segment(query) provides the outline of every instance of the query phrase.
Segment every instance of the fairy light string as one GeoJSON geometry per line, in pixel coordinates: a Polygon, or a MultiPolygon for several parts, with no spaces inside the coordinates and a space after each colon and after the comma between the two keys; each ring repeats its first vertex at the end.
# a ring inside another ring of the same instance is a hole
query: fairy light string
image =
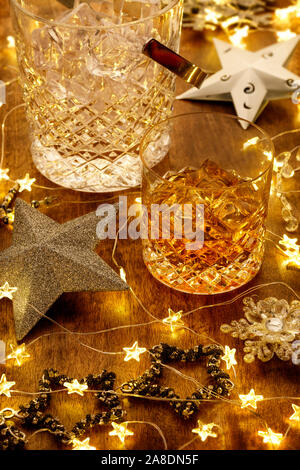
{"type": "MultiPolygon", "coordinates": [[[[168,327],[172,331],[172,322],[165,321],[168,317],[161,319],[152,314],[143,304],[131,288],[129,292],[151,319],[149,322],[140,323],[133,325],[123,325],[96,332],[72,332],[45,315],[41,315],[60,327],[63,331],[54,332],[40,336],[27,345],[26,350],[42,338],[51,336],[64,334],[73,335],[76,337],[102,334],[128,328],[140,328],[144,326],[159,324],[164,328],[168,327]]],[[[211,340],[207,335],[198,333],[185,325],[182,319],[187,317],[195,312],[205,308],[211,308],[232,303],[249,293],[261,288],[273,285],[282,285],[286,287],[299,299],[299,297],[293,289],[283,282],[272,282],[253,287],[235,297],[228,301],[207,306],[201,306],[185,313],[181,311],[175,312],[170,309],[169,316],[177,315],[177,324],[173,330],[174,331],[179,327],[197,336],[201,336],[211,340]]],[[[265,444],[269,443],[274,447],[281,445],[291,428],[291,424],[287,429],[285,434],[278,433],[270,428],[263,418],[256,411],[256,406],[248,405],[241,405],[241,397],[240,401],[231,399],[222,399],[223,402],[240,407],[254,415],[262,422],[265,429],[262,431],[258,431],[258,435],[263,438],[265,444]],[[248,408],[252,406],[255,410],[254,412],[248,408]]],[[[35,184],[34,178],[30,178],[29,174],[25,175],[25,178],[12,181],[9,176],[9,169],[2,168],[4,159],[5,145],[4,146],[5,128],[5,123],[8,116],[14,111],[24,106],[24,103],[12,109],[5,115],[2,126],[1,162],[0,167],[0,178],[4,181],[10,181],[17,184],[23,184],[24,189],[31,190],[31,188],[36,188],[50,190],[62,190],[65,188],[56,188],[43,186],[35,184]]],[[[275,234],[280,239],[276,245],[279,250],[286,256],[295,258],[295,254],[299,255],[299,246],[296,239],[289,238],[287,235],[281,237],[275,234]]],[[[34,393],[10,390],[16,383],[7,379],[4,373],[0,381],[0,396],[2,391],[2,395],[9,397],[13,394],[25,394],[34,395],[34,393]]],[[[172,399],[157,397],[142,397],[138,395],[132,395],[117,391],[116,393],[122,397],[128,396],[147,400],[168,401],[180,402],[185,400],[178,398],[172,399]]],[[[185,380],[193,381],[198,386],[204,386],[194,379],[194,378],[180,372],[175,368],[166,364],[161,365],[165,367],[185,380]]],[[[288,399],[299,400],[299,397],[267,397],[263,398],[262,395],[255,395],[254,389],[250,389],[249,396],[253,390],[253,394],[257,401],[252,397],[255,403],[273,399],[288,399]]],[[[79,384],[74,378],[73,391],[77,388],[78,392],[74,391],[70,392],[82,395],[86,393],[92,393],[92,391],[86,389],[85,384],[79,384]],[[77,385],[83,385],[83,389],[78,388],[77,385]]],[[[124,268],[117,263],[115,257],[118,240],[117,236],[113,249],[112,257],[114,264],[121,270],[121,274],[126,280],[126,272],[124,268]]],[[[78,340],[79,344],[84,347],[88,347],[101,354],[124,355],[124,351],[115,352],[98,350],[87,345],[78,340]]],[[[294,404],[292,405],[294,412],[289,419],[296,422],[300,419],[299,414],[300,406],[294,404]]],[[[62,198],[58,203],[81,204],[86,204],[98,202],[103,202],[103,200],[97,201],[64,201],[62,198]]],[[[290,133],[300,132],[300,129],[295,129],[275,135],[272,140],[290,133]]],[[[49,392],[49,394],[56,393],[68,393],[68,386],[62,389],[49,392]]],[[[234,357],[229,355],[228,358],[229,363],[236,364],[234,357]]],[[[141,421],[135,423],[145,424],[149,424],[157,428],[157,424],[141,421]]],[[[6,360],[18,358],[13,358],[12,353],[7,356],[6,360]]],[[[204,427],[215,423],[203,423],[200,425],[204,427]]],[[[212,400],[221,401],[220,397],[216,397],[212,400]]],[[[162,436],[164,443],[164,447],[167,448],[165,439],[162,436]]],[[[148,350],[146,348],[142,348],[144,353],[148,350]]],[[[186,444],[194,442],[194,438],[186,444]]],[[[29,355],[19,359],[26,359],[29,355]]],[[[88,447],[88,442],[84,439],[83,446],[86,441],[88,447]]],[[[238,396],[248,397],[242,394],[238,396]]],[[[184,443],[181,449],[187,445],[184,443]]],[[[283,165],[278,168],[279,172],[283,165]]],[[[299,171],[297,167],[294,172],[299,171]]],[[[108,200],[115,200],[113,197],[108,200]]],[[[42,429],[35,432],[42,432],[42,429]]],[[[45,431],[50,431],[46,428],[45,431]]],[[[224,356],[226,357],[226,351],[224,356]]],[[[205,399],[200,401],[206,401],[205,399]]],[[[34,432],[31,437],[35,434],[34,432]]]]}
{"type": "MultiPolygon", "coordinates": [[[[241,47],[245,47],[244,40],[248,38],[249,34],[258,31],[270,32],[274,33],[278,41],[286,41],[297,34],[293,30],[298,23],[300,16],[300,4],[299,0],[292,1],[291,4],[283,8],[278,8],[272,4],[272,1],[265,0],[261,3],[250,5],[246,2],[234,2],[229,4],[223,0],[209,2],[201,0],[185,0],[184,11],[183,26],[192,27],[197,30],[217,31],[217,29],[222,30],[233,44],[241,47]]],[[[15,45],[15,39],[11,34],[6,37],[8,49],[14,49],[15,45]]],[[[8,85],[18,80],[18,76],[5,83],[8,85]]]]}
{"type": "Polygon", "coordinates": [[[274,34],[278,41],[284,41],[296,36],[295,27],[297,28],[300,16],[300,4],[299,0],[291,2],[292,4],[284,8],[278,8],[266,0],[261,4],[257,5],[248,3],[243,1],[229,4],[222,0],[208,3],[201,0],[185,0],[185,6],[183,22],[183,26],[192,27],[197,30],[215,31],[218,29],[222,30],[231,42],[233,44],[241,48],[245,47],[245,41],[251,33],[258,31],[270,32],[274,34]],[[259,13],[254,9],[260,6],[259,13]]]}
{"type": "MultiPolygon", "coordinates": [[[[168,368],[172,371],[179,375],[186,380],[192,381],[198,385],[202,385],[194,379],[194,378],[180,372],[174,368],[165,364],[163,366],[168,368]]],[[[97,332],[84,333],[86,332],[71,332],[61,325],[54,321],[52,321],[61,327],[64,331],[63,334],[86,335],[94,334],[97,332]]],[[[261,432],[268,432],[269,427],[268,426],[263,419],[263,418],[258,415],[257,416],[263,423],[266,430],[261,432]]],[[[230,404],[232,404],[240,407],[240,403],[235,400],[225,400],[230,404]]],[[[247,289],[252,291],[258,289],[262,287],[266,287],[266,285],[262,285],[253,287],[255,288],[247,289]]],[[[286,286],[290,290],[293,292],[295,291],[292,288],[284,283],[278,282],[277,284],[282,284],[286,286]]],[[[223,301],[222,303],[213,305],[210,307],[216,307],[225,303],[223,301]]],[[[33,344],[43,336],[47,335],[43,335],[37,338],[31,343],[33,344]]],[[[286,397],[272,397],[271,399],[283,399],[286,397]]],[[[239,295],[233,299],[229,302],[233,302],[241,296],[239,295]]],[[[160,397],[159,401],[170,401],[170,399],[161,399],[160,397]]],[[[297,397],[290,397],[290,399],[296,400],[300,399],[297,397]]],[[[103,331],[108,332],[116,329],[116,328],[113,329],[109,329],[103,331]]],[[[148,399],[148,397],[140,397],[138,398],[148,399]]],[[[63,392],[64,389],[54,392],[63,392]]],[[[115,354],[123,354],[120,352],[116,352],[115,354]]],[[[199,308],[206,308],[206,306],[202,306],[199,308]]],[[[16,390],[11,393],[18,393],[16,390]]],[[[272,443],[273,446],[276,446],[276,443],[272,443]]],[[[20,393],[29,393],[27,392],[19,392],[20,393]]],[[[175,401],[181,401],[180,399],[178,400],[175,399],[175,401]]],[[[122,328],[122,326],[117,328],[117,329],[122,328]]],[[[57,334],[54,331],[53,335],[57,334]]],[[[109,354],[110,353],[114,354],[110,350],[109,354]]],[[[101,351],[97,352],[106,353],[101,351]]],[[[121,394],[125,396],[127,394],[121,394]]],[[[263,398],[265,399],[269,399],[271,398],[263,398]]],[[[44,317],[46,315],[41,315],[44,317]]],[[[154,323],[153,321],[149,323],[154,323]]],[[[190,312],[185,312],[188,313],[190,312]]],[[[131,326],[133,325],[128,325],[131,326]]],[[[204,336],[206,335],[201,335],[204,336]]]]}

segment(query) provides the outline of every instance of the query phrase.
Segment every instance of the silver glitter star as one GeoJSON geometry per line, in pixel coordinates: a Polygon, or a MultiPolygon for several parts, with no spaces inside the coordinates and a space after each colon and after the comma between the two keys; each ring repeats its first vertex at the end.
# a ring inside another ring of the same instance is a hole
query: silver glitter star
{"type": "Polygon", "coordinates": [[[59,224],[30,206],[21,199],[17,199],[15,207],[15,219],[12,245],[0,253],[0,284],[6,281],[18,288],[13,297],[13,307],[17,341],[21,339],[34,327],[41,317],[34,307],[44,315],[58,297],[65,292],[98,291],[112,291],[127,290],[128,286],[93,250],[99,241],[96,235],[96,226],[101,219],[93,212],[63,224],[59,224]]]}

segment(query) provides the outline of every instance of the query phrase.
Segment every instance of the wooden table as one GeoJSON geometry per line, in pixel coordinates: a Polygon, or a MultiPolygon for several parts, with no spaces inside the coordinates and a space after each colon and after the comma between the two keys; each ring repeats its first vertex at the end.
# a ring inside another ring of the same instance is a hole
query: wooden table
{"type": "MultiPolygon", "coordinates": [[[[128,421],[146,421],[159,424],[167,439],[169,449],[177,449],[195,436],[191,433],[199,417],[203,422],[215,422],[224,430],[217,439],[210,438],[203,443],[198,439],[186,449],[268,449],[256,432],[264,427],[258,416],[233,404],[215,402],[202,406],[199,414],[188,421],[182,421],[166,404],[148,400],[125,398],[124,402],[128,421]]],[[[45,368],[53,367],[64,373],[77,378],[106,369],[116,371],[118,385],[142,373],[149,365],[149,354],[142,355],[139,363],[135,361],[124,362],[122,356],[103,355],[81,346],[76,335],[51,335],[36,342],[30,349],[31,359],[18,368],[10,360],[6,366],[0,364],[0,374],[5,372],[8,379],[16,382],[16,389],[36,393],[39,379],[45,368]]],[[[243,342],[220,332],[220,324],[243,317],[242,302],[238,300],[230,305],[200,310],[187,317],[186,324],[194,330],[237,349],[236,386],[231,398],[248,393],[251,388],[267,397],[299,396],[299,369],[289,362],[285,363],[275,358],[266,363],[256,361],[248,366],[243,360],[243,342]]],[[[134,299],[130,292],[118,293],[65,293],[50,310],[49,315],[69,330],[85,332],[108,329],[117,326],[147,322],[151,320],[134,299]]],[[[188,295],[174,291],[162,285],[151,276],[143,263],[140,241],[119,241],[116,256],[118,263],[125,268],[128,282],[148,309],[159,318],[167,317],[167,308],[186,311],[204,305],[213,304],[231,299],[246,288],[224,295],[207,297],[188,295]]],[[[161,342],[166,342],[186,349],[198,343],[200,339],[182,329],[173,334],[162,323],[149,326],[122,329],[94,336],[79,336],[83,343],[104,351],[118,351],[138,340],[139,345],[149,348],[161,342]]],[[[27,171],[42,185],[49,186],[49,182],[39,174],[32,163],[23,111],[12,113],[8,121],[6,160],[13,178],[22,177],[27,171]]],[[[58,189],[53,192],[62,203],[47,210],[47,214],[60,223],[96,209],[99,200],[106,200],[109,195],[87,195],[58,189]],[[67,203],[63,201],[87,202],[87,200],[95,202],[80,204],[67,203]]],[[[289,99],[269,104],[256,123],[273,135],[300,125],[300,111],[289,99]]],[[[96,412],[96,403],[91,393],[84,398],[59,392],[53,396],[49,412],[61,418],[68,429],[88,412],[96,412]]],[[[282,265],[283,258],[271,243],[267,242],[265,259],[260,273],[248,286],[274,281],[284,281],[295,289],[299,288],[299,272],[286,270],[282,265]]],[[[183,30],[181,53],[191,60],[208,67],[218,67],[217,58],[210,37],[191,30],[183,30]]],[[[292,413],[291,400],[277,399],[259,403],[259,413],[274,431],[284,433],[288,426],[288,418],[292,413]]],[[[143,424],[131,424],[135,436],[126,438],[126,449],[163,449],[162,439],[153,427],[143,424]]],[[[0,338],[8,345],[15,342],[12,303],[5,299],[0,302],[0,338]]],[[[202,110],[234,112],[232,104],[181,101],[175,103],[175,113],[202,110]]],[[[108,435],[111,426],[91,431],[91,444],[98,449],[123,449],[118,439],[108,435]]],[[[271,199],[268,226],[275,232],[282,235],[284,228],[281,221],[279,201],[273,195],[271,199]]],[[[161,382],[175,387],[182,397],[192,392],[193,386],[170,372],[165,372],[161,382]]],[[[58,449],[57,444],[49,434],[43,433],[35,436],[28,444],[28,449],[58,449]]],[[[59,331],[58,327],[43,318],[26,338],[26,343],[44,334],[59,331]]],[[[257,299],[271,295],[292,301],[293,295],[282,285],[256,291],[257,299]]],[[[11,31],[6,0],[0,0],[1,13],[0,34],[3,48],[7,36],[11,31]]],[[[254,50],[272,42],[272,36],[261,32],[252,35],[249,48],[254,50]]],[[[300,444],[299,427],[291,429],[282,449],[297,449],[300,444]]],[[[178,369],[201,380],[205,380],[205,370],[199,365],[178,365],[178,369]]],[[[2,115],[21,100],[19,85],[12,85],[8,97],[8,107],[1,108],[2,115]]],[[[13,395],[10,399],[0,396],[0,407],[15,407],[31,398],[23,395],[13,395]]],[[[99,243],[97,251],[112,267],[112,240],[99,243]]],[[[11,233],[1,226],[0,233],[0,249],[8,247],[11,241],[11,233]]],[[[27,201],[44,198],[46,191],[34,189],[32,193],[24,192],[21,196],[27,201]]],[[[1,55],[1,65],[15,62],[13,50],[4,48],[1,55]]],[[[292,71],[300,73],[300,45],[289,64],[292,71]]],[[[298,135],[278,141],[278,152],[290,146],[299,139],[298,135]]],[[[0,193],[1,198],[9,187],[1,182],[0,193]]],[[[177,91],[181,92],[188,87],[179,81],[177,91]]],[[[291,200],[297,205],[299,213],[299,200],[295,197],[291,200]]]]}

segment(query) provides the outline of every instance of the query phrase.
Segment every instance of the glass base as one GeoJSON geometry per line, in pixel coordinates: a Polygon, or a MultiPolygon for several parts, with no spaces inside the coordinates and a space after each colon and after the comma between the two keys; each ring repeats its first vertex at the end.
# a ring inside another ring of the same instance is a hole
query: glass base
{"type": "Polygon", "coordinates": [[[65,188],[90,193],[99,193],[114,192],[133,188],[140,185],[141,181],[141,168],[138,155],[128,155],[124,162],[117,165],[109,163],[104,159],[100,157],[89,163],[79,161],[79,158],[66,159],[62,158],[54,148],[43,147],[37,139],[33,143],[31,147],[33,162],[40,173],[52,182],[65,188]]]}
{"type": "MultiPolygon", "coordinates": [[[[36,137],[32,142],[31,149],[33,161],[40,173],[52,182],[66,188],[78,191],[93,193],[103,193],[121,191],[134,188],[141,184],[141,164],[139,154],[139,149],[136,147],[127,153],[123,152],[121,156],[116,158],[114,162],[109,161],[100,155],[88,162],[78,156],[64,157],[53,147],[44,147],[36,137]]],[[[168,133],[163,133],[157,137],[156,150],[152,155],[151,164],[153,166],[160,162],[166,155],[169,149],[170,139],[168,133]]]]}
{"type": "Polygon", "coordinates": [[[158,264],[150,263],[146,260],[145,251],[144,249],[143,258],[146,266],[153,277],[168,287],[184,293],[202,295],[212,295],[230,292],[239,288],[251,281],[257,275],[261,268],[262,262],[262,256],[258,262],[256,256],[251,254],[245,262],[246,266],[237,267],[234,263],[226,268],[227,273],[222,272],[223,268],[219,271],[215,268],[211,267],[207,269],[198,275],[193,277],[193,282],[184,280],[184,276],[179,275],[175,268],[167,274],[158,264]]]}

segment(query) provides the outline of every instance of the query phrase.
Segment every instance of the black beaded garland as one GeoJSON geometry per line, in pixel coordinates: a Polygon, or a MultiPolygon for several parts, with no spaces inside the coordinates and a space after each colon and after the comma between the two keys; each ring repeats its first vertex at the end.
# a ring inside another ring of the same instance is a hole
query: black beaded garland
{"type": "MultiPolygon", "coordinates": [[[[39,381],[39,389],[40,395],[25,405],[21,405],[19,409],[16,413],[16,417],[20,420],[21,425],[25,427],[33,427],[37,429],[48,429],[62,445],[70,445],[72,440],[79,437],[89,429],[96,425],[104,425],[114,421],[118,421],[122,419],[124,415],[124,411],[119,397],[113,390],[116,375],[112,372],[108,372],[104,369],[100,374],[94,375],[91,374],[79,381],[79,383],[86,383],[90,389],[101,390],[94,395],[108,410],[94,415],[87,414],[85,418],[75,424],[71,431],[67,431],[63,424],[56,418],[51,415],[43,413],[50,404],[51,396],[51,391],[56,388],[63,387],[64,382],[71,382],[74,380],[66,376],[53,369],[44,370],[43,378],[39,381]]],[[[0,416],[0,445],[0,450],[16,450],[24,448],[26,441],[25,435],[18,430],[15,425],[9,426],[4,416],[0,416]]]]}
{"type": "Polygon", "coordinates": [[[15,425],[14,423],[9,420],[6,420],[4,417],[0,416],[0,450],[23,450],[25,446],[25,434],[20,431],[15,425]]]}
{"type": "Polygon", "coordinates": [[[201,400],[207,400],[224,396],[228,396],[234,385],[230,378],[229,374],[220,369],[221,357],[224,352],[222,347],[214,344],[205,346],[199,345],[187,350],[185,350],[162,343],[150,350],[152,364],[149,369],[141,376],[122,385],[121,389],[123,393],[145,396],[167,398],[171,398],[170,405],[183,419],[189,419],[199,408],[201,404],[201,400]],[[206,369],[213,383],[198,389],[189,397],[182,401],[179,395],[175,393],[174,388],[162,387],[156,383],[162,373],[163,363],[167,364],[171,362],[195,362],[206,358],[206,369]]]}
{"type": "Polygon", "coordinates": [[[9,207],[15,198],[18,192],[19,188],[19,184],[15,182],[15,184],[8,192],[3,199],[0,204],[0,220],[4,225],[8,225],[9,223],[9,215],[12,211],[13,210],[9,207]]]}
{"type": "MultiPolygon", "coordinates": [[[[199,345],[187,350],[161,343],[149,350],[151,357],[151,367],[140,376],[125,383],[121,387],[121,393],[127,394],[170,399],[170,405],[182,418],[188,419],[199,409],[202,400],[228,396],[234,385],[229,375],[220,368],[221,357],[224,352],[221,346],[214,344],[205,346],[199,345]],[[213,383],[198,389],[190,396],[182,401],[173,388],[160,386],[157,382],[162,374],[163,364],[175,362],[196,362],[205,358],[207,372],[213,383]]],[[[112,422],[122,421],[125,415],[119,395],[113,390],[116,378],[115,373],[104,370],[99,374],[95,375],[90,374],[86,377],[79,380],[79,383],[86,383],[89,389],[98,390],[94,396],[105,406],[106,410],[93,415],[88,414],[81,420],[74,425],[71,431],[67,431],[63,424],[56,418],[49,414],[44,413],[50,403],[52,389],[63,387],[65,382],[70,382],[74,380],[53,369],[46,369],[39,383],[39,395],[25,405],[21,405],[19,409],[14,415],[23,427],[33,427],[37,429],[47,429],[63,445],[71,445],[73,439],[77,439],[95,425],[106,425],[112,422]]],[[[11,415],[0,414],[0,450],[23,450],[26,444],[26,437],[11,420],[11,415]]]]}

